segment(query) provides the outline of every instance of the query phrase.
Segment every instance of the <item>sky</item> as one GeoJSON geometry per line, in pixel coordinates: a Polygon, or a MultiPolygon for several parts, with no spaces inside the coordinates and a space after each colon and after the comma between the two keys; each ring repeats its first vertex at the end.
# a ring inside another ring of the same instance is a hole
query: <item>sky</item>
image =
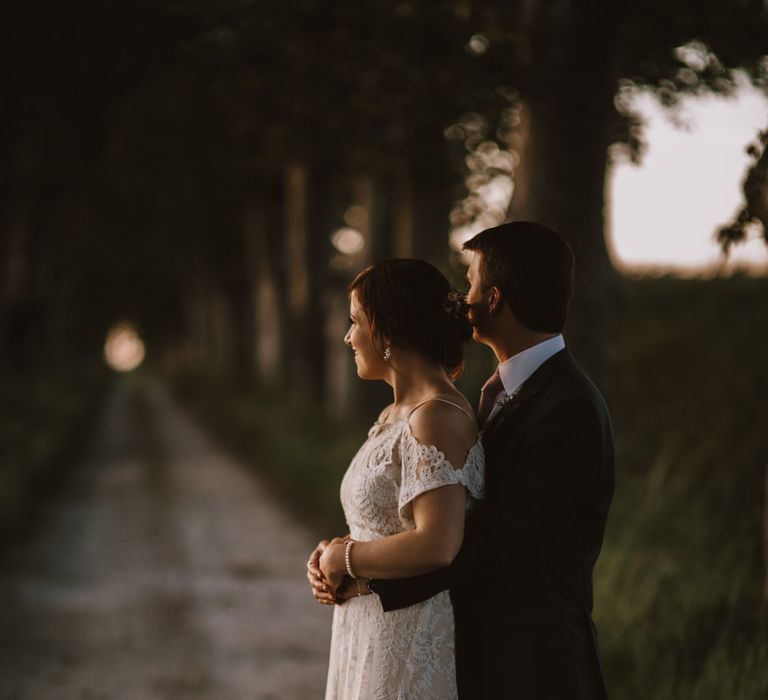
{"type": "Polygon", "coordinates": [[[685,274],[729,270],[735,265],[768,274],[768,247],[758,238],[734,248],[728,265],[723,268],[723,258],[715,238],[716,228],[729,222],[743,203],[742,182],[751,161],[745,150],[761,129],[768,128],[768,97],[744,83],[734,96],[729,98],[710,95],[685,98],[673,118],[648,92],[638,93],[633,104],[646,120],[645,136],[647,149],[639,167],[625,160],[614,165],[608,181],[608,239],[614,263],[624,270],[680,271],[685,274]]]}

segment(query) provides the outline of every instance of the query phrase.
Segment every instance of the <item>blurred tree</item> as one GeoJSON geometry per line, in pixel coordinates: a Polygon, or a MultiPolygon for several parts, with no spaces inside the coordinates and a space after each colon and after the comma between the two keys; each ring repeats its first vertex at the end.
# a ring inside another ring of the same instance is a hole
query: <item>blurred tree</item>
{"type": "Polygon", "coordinates": [[[76,0],[66,5],[46,1],[12,7],[0,31],[3,70],[2,167],[0,234],[6,260],[0,292],[0,330],[26,308],[50,306],[57,321],[29,325],[31,335],[61,329],[56,347],[78,349],[100,335],[117,315],[140,322],[159,346],[178,345],[191,336],[199,355],[214,357],[223,368],[253,368],[259,319],[253,276],[271,272],[260,293],[277,301],[277,315],[287,315],[294,234],[302,218],[308,305],[296,323],[313,343],[294,339],[286,325],[271,350],[262,344],[259,356],[303,354],[312,375],[323,376],[324,353],[314,341],[322,336],[323,290],[341,281],[329,269],[328,235],[352,202],[355,182],[370,181],[371,255],[409,254],[438,261],[446,257],[447,209],[461,193],[466,157],[486,139],[518,151],[511,216],[539,219],[563,231],[575,248],[580,272],[569,335],[581,358],[595,370],[603,366],[607,346],[600,331],[615,302],[615,280],[603,238],[604,181],[612,144],[623,144],[636,158],[642,135],[625,97],[640,86],[652,89],[671,107],[681,94],[709,90],[726,93],[734,87],[734,68],[744,69],[757,85],[766,86],[765,5],[755,0],[654,0],[650,2],[495,0],[284,2],[273,0],[106,1],[76,0]],[[485,130],[445,143],[444,128],[479,120],[485,130]],[[291,163],[303,163],[302,196],[288,186],[291,163]]]}
{"type": "Polygon", "coordinates": [[[733,245],[743,242],[747,239],[750,226],[758,226],[761,230],[763,238],[768,245],[768,129],[759,133],[757,141],[749,146],[748,153],[754,160],[745,177],[743,185],[745,204],[739,211],[731,223],[721,228],[718,232],[718,237],[724,252],[728,253],[733,245]]]}
{"type": "Polygon", "coordinates": [[[753,0],[726,1],[658,0],[642,3],[610,0],[497,2],[481,0],[470,4],[482,21],[483,35],[489,40],[488,53],[500,53],[520,94],[521,118],[515,143],[521,159],[514,172],[515,186],[510,215],[544,221],[568,236],[577,258],[577,286],[569,326],[571,342],[584,362],[600,375],[610,345],[600,336],[614,309],[617,290],[604,239],[604,190],[611,145],[618,144],[634,158],[639,158],[642,143],[641,126],[626,97],[639,88],[651,89],[671,109],[682,94],[710,91],[728,94],[736,85],[735,69],[743,70],[759,88],[768,88],[765,35],[768,28],[768,12],[764,3],[753,0]]]}

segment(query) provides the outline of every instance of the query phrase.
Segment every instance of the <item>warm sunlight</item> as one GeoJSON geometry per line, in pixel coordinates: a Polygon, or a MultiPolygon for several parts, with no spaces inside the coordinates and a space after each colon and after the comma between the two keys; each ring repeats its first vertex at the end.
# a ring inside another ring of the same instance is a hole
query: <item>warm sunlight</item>
{"type": "Polygon", "coordinates": [[[751,240],[732,249],[731,258],[726,264],[715,238],[716,229],[730,221],[743,202],[742,183],[750,161],[745,149],[755,138],[758,131],[768,126],[768,97],[743,82],[735,97],[727,98],[710,95],[685,98],[675,116],[677,127],[652,94],[639,92],[632,105],[645,117],[647,150],[639,166],[622,160],[615,165],[608,186],[609,205],[607,215],[608,238],[614,263],[625,270],[677,271],[686,274],[727,272],[737,267],[759,273],[768,271],[768,248],[755,232],[751,240]]]}
{"type": "MultiPolygon", "coordinates": [[[[755,227],[749,240],[733,247],[729,260],[723,257],[715,237],[718,227],[728,223],[743,203],[742,183],[751,161],[745,150],[760,130],[768,127],[768,97],[743,81],[735,96],[728,98],[711,95],[684,98],[674,114],[664,109],[651,93],[638,91],[631,104],[645,119],[646,150],[638,166],[620,157],[608,175],[606,214],[607,243],[616,267],[631,272],[673,272],[686,275],[727,273],[742,268],[761,275],[768,273],[768,249],[755,227]]],[[[473,234],[504,221],[513,190],[512,178],[516,156],[487,141],[467,156],[469,195],[454,206],[451,216],[450,244],[456,252],[473,234]]]]}
{"type": "Polygon", "coordinates": [[[121,372],[129,372],[139,367],[145,358],[145,347],[134,326],[127,323],[119,323],[112,327],[107,336],[104,351],[105,360],[112,369],[121,372]]]}

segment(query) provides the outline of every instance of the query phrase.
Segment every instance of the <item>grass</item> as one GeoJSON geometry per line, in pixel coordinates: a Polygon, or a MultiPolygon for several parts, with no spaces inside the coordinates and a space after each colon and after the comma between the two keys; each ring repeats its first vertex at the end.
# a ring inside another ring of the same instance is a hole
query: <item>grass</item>
{"type": "Polygon", "coordinates": [[[69,371],[39,372],[4,377],[0,385],[0,504],[0,542],[6,541],[29,523],[37,504],[48,490],[61,480],[71,459],[80,447],[87,433],[106,383],[105,370],[98,368],[77,368],[69,371]]]}
{"type": "MultiPolygon", "coordinates": [[[[768,449],[765,430],[768,425],[768,363],[764,358],[768,334],[768,280],[741,278],[726,280],[626,280],[625,306],[617,340],[617,364],[612,382],[604,388],[612,410],[617,444],[617,490],[595,579],[597,621],[610,697],[618,700],[745,699],[768,697],[768,627],[763,591],[763,517],[768,449]]],[[[338,501],[338,488],[343,472],[365,433],[362,426],[341,432],[298,405],[285,405],[243,387],[225,387],[191,373],[176,378],[177,389],[224,441],[264,470],[271,480],[302,512],[320,516],[328,526],[318,533],[340,532],[343,526],[338,501]]]]}
{"type": "Polygon", "coordinates": [[[619,336],[619,365],[614,386],[609,388],[617,433],[618,485],[603,551],[596,572],[596,612],[610,694],[614,698],[768,698],[768,639],[763,588],[763,519],[768,451],[765,428],[768,423],[768,365],[763,358],[768,332],[768,308],[760,302],[768,297],[768,281],[743,278],[730,280],[649,280],[628,282],[628,305],[619,336]]]}

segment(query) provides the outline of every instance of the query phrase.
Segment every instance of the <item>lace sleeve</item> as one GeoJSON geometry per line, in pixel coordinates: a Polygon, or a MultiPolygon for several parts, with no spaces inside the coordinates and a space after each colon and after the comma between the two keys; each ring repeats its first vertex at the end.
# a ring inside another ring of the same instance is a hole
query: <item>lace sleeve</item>
{"type": "Polygon", "coordinates": [[[471,448],[465,464],[459,469],[455,468],[435,446],[422,444],[414,437],[406,425],[400,446],[401,478],[398,505],[400,515],[402,519],[412,520],[412,501],[422,493],[447,485],[460,484],[466,487],[473,498],[482,498],[483,487],[484,463],[482,448],[479,443],[471,448]]]}

